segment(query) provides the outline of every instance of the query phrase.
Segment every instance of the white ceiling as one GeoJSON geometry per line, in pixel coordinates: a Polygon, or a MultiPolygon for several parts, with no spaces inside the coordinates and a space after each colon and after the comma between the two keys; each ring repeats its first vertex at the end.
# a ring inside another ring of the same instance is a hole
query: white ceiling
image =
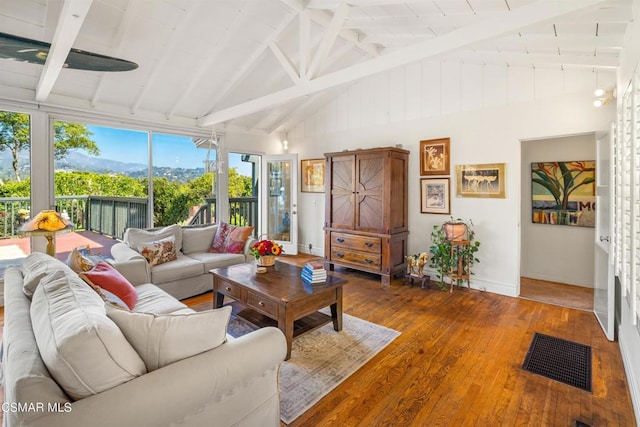
{"type": "Polygon", "coordinates": [[[73,108],[176,125],[214,126],[218,129],[237,129],[261,133],[288,132],[301,118],[301,111],[312,113],[343,91],[346,85],[369,75],[429,58],[478,64],[503,64],[531,67],[575,67],[610,70],[617,66],[627,24],[632,20],[632,0],[437,0],[421,1],[387,0],[0,0],[0,32],[53,43],[46,66],[0,59],[0,98],[73,108]],[[70,47],[138,62],[138,70],[118,73],[104,73],[60,68],[70,47]]]}

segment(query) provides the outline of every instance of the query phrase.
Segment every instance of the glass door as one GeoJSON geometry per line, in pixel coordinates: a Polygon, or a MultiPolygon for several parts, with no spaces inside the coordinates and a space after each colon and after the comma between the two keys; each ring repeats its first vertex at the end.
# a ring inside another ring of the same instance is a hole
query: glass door
{"type": "Polygon", "coordinates": [[[297,202],[298,180],[298,162],[296,154],[285,154],[283,155],[263,156],[261,201],[262,199],[262,227],[261,234],[266,234],[268,238],[276,241],[282,245],[286,254],[293,255],[297,254],[297,202]]]}

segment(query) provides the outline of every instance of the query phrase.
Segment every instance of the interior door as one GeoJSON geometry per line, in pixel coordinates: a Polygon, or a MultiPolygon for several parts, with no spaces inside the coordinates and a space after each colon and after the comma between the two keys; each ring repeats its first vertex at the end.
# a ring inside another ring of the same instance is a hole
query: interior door
{"type": "Polygon", "coordinates": [[[614,272],[612,244],[613,214],[612,192],[613,186],[613,169],[612,165],[615,131],[613,123],[609,132],[596,135],[596,216],[594,273],[595,277],[594,286],[594,312],[607,338],[612,341],[615,339],[615,326],[614,322],[615,306],[614,272]]]}
{"type": "Polygon", "coordinates": [[[268,238],[277,241],[283,248],[286,254],[297,255],[297,205],[298,179],[298,163],[297,154],[284,154],[282,155],[270,155],[262,157],[263,164],[262,170],[261,199],[262,227],[260,235],[266,234],[268,238]]]}

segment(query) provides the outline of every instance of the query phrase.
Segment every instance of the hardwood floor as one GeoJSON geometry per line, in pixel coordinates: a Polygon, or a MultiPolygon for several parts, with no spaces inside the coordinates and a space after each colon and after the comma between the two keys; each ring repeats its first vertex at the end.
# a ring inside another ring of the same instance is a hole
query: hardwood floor
{"type": "MultiPolygon", "coordinates": [[[[496,426],[575,426],[575,419],[593,426],[636,426],[618,344],[607,341],[591,312],[460,288],[455,288],[453,293],[404,285],[401,279],[394,280],[388,288],[380,288],[379,276],[338,268],[336,273],[350,282],[344,286],[344,312],[402,332],[395,341],[294,422],[291,426],[496,426]],[[587,392],[522,370],[521,366],[535,331],[592,346],[593,360],[593,393],[587,392]]],[[[212,307],[212,293],[184,301],[199,310],[212,307]]],[[[309,259],[304,257],[280,257],[282,261],[300,264],[309,259]]]]}
{"type": "MultiPolygon", "coordinates": [[[[593,426],[635,426],[635,420],[618,344],[607,341],[591,312],[460,288],[455,288],[453,293],[404,285],[401,279],[394,280],[388,288],[380,288],[379,276],[346,269],[336,269],[336,273],[350,282],[344,286],[344,312],[402,332],[395,341],[293,423],[292,426],[550,426],[575,426],[576,419],[593,426]],[[587,392],[522,370],[521,366],[535,331],[591,346],[593,358],[593,393],[587,392]]],[[[202,309],[211,307],[210,293],[187,302],[202,309]]],[[[307,257],[280,257],[284,262],[303,263],[307,257]]]]}
{"type": "Polygon", "coordinates": [[[594,289],[591,288],[535,279],[525,277],[521,277],[520,286],[520,297],[542,302],[578,309],[593,311],[594,297],[594,289]]]}

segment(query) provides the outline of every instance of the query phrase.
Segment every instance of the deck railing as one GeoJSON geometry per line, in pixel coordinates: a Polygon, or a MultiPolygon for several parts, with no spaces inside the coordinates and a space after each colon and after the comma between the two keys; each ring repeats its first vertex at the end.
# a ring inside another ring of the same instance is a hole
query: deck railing
{"type": "MultiPolygon", "coordinates": [[[[55,202],[56,210],[64,215],[73,223],[77,230],[89,230],[121,239],[126,228],[148,228],[148,202],[147,198],[125,197],[91,196],[57,196],[55,202]]],[[[0,238],[18,237],[20,227],[31,217],[30,206],[30,199],[26,197],[0,198],[0,238]]],[[[258,220],[258,197],[241,198],[229,198],[229,223],[233,225],[250,225],[257,228],[258,220]]],[[[214,223],[216,216],[216,198],[208,198],[190,221],[189,225],[201,225],[214,223]]]]}

